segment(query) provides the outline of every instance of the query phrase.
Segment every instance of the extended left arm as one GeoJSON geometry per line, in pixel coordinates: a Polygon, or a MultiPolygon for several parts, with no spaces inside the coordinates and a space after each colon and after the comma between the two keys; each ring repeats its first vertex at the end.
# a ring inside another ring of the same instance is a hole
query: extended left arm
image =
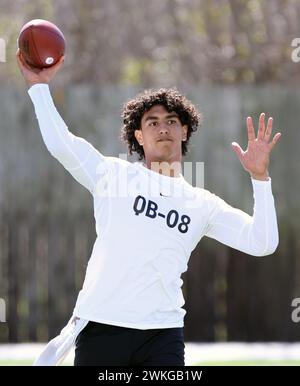
{"type": "Polygon", "coordinates": [[[234,248],[255,256],[263,256],[273,253],[277,247],[278,243],[278,231],[276,214],[271,187],[271,180],[268,173],[270,154],[282,134],[278,132],[270,143],[272,130],[273,118],[269,118],[265,127],[265,114],[261,113],[259,120],[259,125],[257,137],[256,138],[251,116],[247,118],[248,144],[246,151],[243,151],[237,143],[233,142],[232,146],[245,170],[250,173],[253,187],[254,197],[254,212],[252,217],[240,210],[232,207],[223,200],[213,194],[214,208],[209,219],[206,235],[234,248]]]}
{"type": "Polygon", "coordinates": [[[226,245],[251,255],[256,256],[263,256],[271,254],[275,251],[278,245],[278,231],[276,214],[271,186],[271,178],[267,181],[260,181],[252,178],[254,205],[253,217],[239,209],[232,207],[219,197],[215,195],[210,196],[213,207],[208,223],[205,235],[215,239],[226,245]]]}

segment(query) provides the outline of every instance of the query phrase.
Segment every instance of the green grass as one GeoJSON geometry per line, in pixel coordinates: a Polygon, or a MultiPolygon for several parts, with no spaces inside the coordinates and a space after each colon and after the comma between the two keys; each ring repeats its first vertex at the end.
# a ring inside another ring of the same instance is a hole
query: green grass
{"type": "Polygon", "coordinates": [[[0,366],[31,366],[33,362],[34,361],[28,360],[1,360],[0,362],[0,366]]]}
{"type": "MultiPolygon", "coordinates": [[[[34,360],[0,360],[0,366],[32,366],[34,360]]],[[[69,362],[65,362],[64,361],[63,366],[73,366],[73,363],[69,362]]]]}

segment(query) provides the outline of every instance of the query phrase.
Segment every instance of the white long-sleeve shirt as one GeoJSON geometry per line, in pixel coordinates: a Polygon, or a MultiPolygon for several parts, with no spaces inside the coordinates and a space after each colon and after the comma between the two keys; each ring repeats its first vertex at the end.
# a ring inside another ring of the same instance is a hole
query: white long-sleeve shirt
{"type": "Polygon", "coordinates": [[[264,256],[274,252],[278,244],[278,234],[276,214],[271,187],[271,178],[267,181],[251,180],[253,185],[254,207],[253,217],[229,205],[223,200],[205,189],[197,188],[186,182],[182,174],[178,177],[169,177],[148,169],[142,164],[138,162],[133,163],[113,157],[104,156],[85,140],[71,134],[55,107],[47,84],[35,84],[28,91],[33,103],[43,139],[49,151],[67,170],[75,179],[89,190],[93,197],[97,237],[89,260],[83,287],[79,293],[73,314],[83,319],[108,324],[140,329],[182,327],[186,311],[181,307],[185,304],[181,288],[182,284],[181,274],[187,270],[190,254],[203,236],[207,236],[238,250],[256,256],[264,256]]]}

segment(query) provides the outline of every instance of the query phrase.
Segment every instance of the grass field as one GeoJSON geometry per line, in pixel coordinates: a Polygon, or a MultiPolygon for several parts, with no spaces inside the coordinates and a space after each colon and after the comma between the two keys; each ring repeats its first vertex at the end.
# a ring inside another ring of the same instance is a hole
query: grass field
{"type": "MultiPolygon", "coordinates": [[[[300,343],[275,343],[248,343],[236,342],[214,343],[205,343],[185,342],[185,362],[186,366],[300,366],[300,343]]],[[[35,357],[36,359],[45,347],[45,343],[23,343],[19,344],[0,344],[0,366],[32,366],[35,357]]],[[[62,364],[64,366],[73,366],[74,356],[74,348],[72,348],[62,364]]]]}

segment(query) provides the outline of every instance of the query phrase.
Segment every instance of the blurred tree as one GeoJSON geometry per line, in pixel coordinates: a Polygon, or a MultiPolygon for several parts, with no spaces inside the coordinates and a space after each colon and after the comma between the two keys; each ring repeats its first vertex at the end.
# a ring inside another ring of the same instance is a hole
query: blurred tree
{"type": "Polygon", "coordinates": [[[295,0],[275,0],[271,1],[255,0],[153,0],[116,0],[112,1],[96,0],[63,0],[56,2],[49,0],[40,0],[33,2],[0,0],[1,15],[0,20],[0,37],[7,41],[7,66],[1,64],[0,80],[10,82],[18,79],[16,65],[12,66],[18,33],[23,23],[33,18],[46,18],[56,23],[63,31],[67,40],[67,52],[66,69],[59,79],[65,83],[88,83],[100,85],[113,84],[130,84],[142,87],[150,87],[175,85],[179,87],[200,82],[226,84],[241,83],[254,84],[270,82],[289,82],[293,83],[299,79],[298,65],[291,60],[291,41],[299,35],[300,3],[295,0]]]}

